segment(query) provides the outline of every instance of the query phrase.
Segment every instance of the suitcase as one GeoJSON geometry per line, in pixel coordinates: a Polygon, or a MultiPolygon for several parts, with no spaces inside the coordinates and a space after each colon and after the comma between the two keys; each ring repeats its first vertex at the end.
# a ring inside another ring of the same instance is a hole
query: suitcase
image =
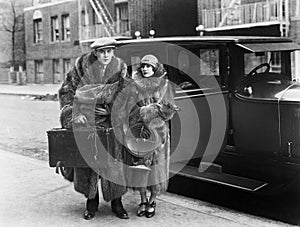
{"type": "Polygon", "coordinates": [[[59,162],[59,166],[70,167],[89,167],[93,168],[100,167],[104,167],[107,163],[109,156],[106,149],[108,144],[108,136],[111,136],[111,131],[103,129],[79,129],[73,130],[67,129],[55,128],[47,131],[48,141],[49,159],[49,163],[50,167],[56,167],[59,162]]]}

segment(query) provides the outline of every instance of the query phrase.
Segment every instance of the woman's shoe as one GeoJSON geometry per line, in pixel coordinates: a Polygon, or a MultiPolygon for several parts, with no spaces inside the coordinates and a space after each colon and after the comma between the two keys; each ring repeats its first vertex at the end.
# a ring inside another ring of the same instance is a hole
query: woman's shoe
{"type": "Polygon", "coordinates": [[[137,216],[140,217],[144,216],[146,214],[146,210],[148,205],[148,201],[144,202],[143,202],[139,204],[139,207],[137,211],[137,216]]]}
{"type": "Polygon", "coordinates": [[[151,218],[155,215],[155,211],[156,203],[154,200],[150,205],[149,203],[146,210],[146,214],[145,214],[147,218],[151,218]]]}

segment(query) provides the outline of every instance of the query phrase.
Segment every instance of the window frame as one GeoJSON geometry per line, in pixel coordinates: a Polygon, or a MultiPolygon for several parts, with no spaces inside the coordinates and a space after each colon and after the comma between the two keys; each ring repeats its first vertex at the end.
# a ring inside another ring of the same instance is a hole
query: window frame
{"type": "Polygon", "coordinates": [[[66,75],[71,69],[71,59],[69,58],[64,58],[63,61],[63,79],[65,79],[66,75]]]}
{"type": "Polygon", "coordinates": [[[70,15],[67,13],[63,14],[62,13],[61,19],[62,29],[61,27],[62,33],[61,40],[64,41],[69,41],[71,40],[70,21],[70,15]]]}
{"type": "Polygon", "coordinates": [[[56,14],[55,16],[51,16],[50,21],[51,34],[51,38],[50,41],[53,42],[58,42],[60,39],[59,22],[58,17],[56,14]]]}
{"type": "Polygon", "coordinates": [[[37,18],[33,20],[33,31],[34,35],[33,33],[34,38],[33,41],[35,44],[39,44],[43,42],[43,26],[42,22],[43,22],[42,18],[37,18]]]}
{"type": "Polygon", "coordinates": [[[118,29],[120,33],[125,33],[129,31],[129,12],[128,3],[126,2],[127,3],[122,3],[116,4],[116,16],[118,24],[118,29]]]}

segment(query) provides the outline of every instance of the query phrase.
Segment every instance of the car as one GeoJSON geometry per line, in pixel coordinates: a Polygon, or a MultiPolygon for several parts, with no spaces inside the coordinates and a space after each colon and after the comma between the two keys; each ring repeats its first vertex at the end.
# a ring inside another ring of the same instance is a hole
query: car
{"type": "Polygon", "coordinates": [[[181,109],[170,123],[171,135],[171,159],[170,172],[172,176],[179,176],[199,181],[222,185],[254,193],[264,193],[268,194],[282,192],[299,180],[300,168],[300,86],[292,62],[295,56],[295,51],[300,49],[299,45],[284,37],[241,37],[200,36],[196,37],[173,37],[143,38],[119,41],[116,53],[125,60],[131,73],[135,70],[141,58],[147,54],[154,54],[163,63],[168,73],[168,80],[175,85],[176,93],[176,104],[181,109]]]}
{"type": "MultiPolygon", "coordinates": [[[[299,181],[300,167],[300,88],[299,77],[296,73],[294,61],[295,57],[295,51],[300,50],[300,45],[285,37],[217,36],[192,36],[188,37],[157,37],[122,40],[117,41],[117,48],[114,53],[127,63],[129,75],[133,73],[137,68],[142,57],[147,54],[154,54],[164,66],[167,72],[168,79],[175,89],[175,102],[180,109],[170,123],[171,142],[170,173],[174,180],[190,179],[200,183],[204,182],[259,194],[269,194],[280,193],[290,188],[299,181]]],[[[82,158],[76,146],[76,135],[86,146],[82,148],[88,155],[93,148],[86,138],[92,138],[89,132],[81,132],[76,134],[64,129],[55,129],[48,132],[49,144],[49,155],[50,167],[60,165],[78,167],[83,167],[87,164],[82,158]]],[[[176,187],[171,191],[178,192],[180,186],[176,187]]],[[[98,162],[94,159],[96,167],[98,162]]],[[[89,154],[93,160],[93,154],[89,154]]]]}

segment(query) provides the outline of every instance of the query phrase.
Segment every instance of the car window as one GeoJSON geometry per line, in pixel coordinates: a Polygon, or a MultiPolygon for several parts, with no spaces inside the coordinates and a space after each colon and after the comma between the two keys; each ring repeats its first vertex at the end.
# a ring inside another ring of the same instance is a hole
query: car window
{"type": "MultiPolygon", "coordinates": [[[[282,64],[281,60],[281,56],[280,52],[276,51],[278,52],[268,52],[250,53],[246,53],[244,56],[245,67],[244,68],[244,75],[246,76],[256,67],[257,67],[262,64],[267,63],[270,65],[270,72],[279,73],[281,73],[281,64],[282,64]]],[[[265,71],[267,69],[263,67],[259,69],[258,68],[257,73],[261,73],[265,71]]]]}
{"type": "Polygon", "coordinates": [[[177,59],[178,71],[177,79],[181,88],[187,90],[187,89],[204,88],[216,88],[219,84],[220,80],[219,59],[220,54],[219,49],[215,48],[206,48],[196,47],[192,48],[190,47],[187,49],[181,49],[176,53],[177,59]]]}

